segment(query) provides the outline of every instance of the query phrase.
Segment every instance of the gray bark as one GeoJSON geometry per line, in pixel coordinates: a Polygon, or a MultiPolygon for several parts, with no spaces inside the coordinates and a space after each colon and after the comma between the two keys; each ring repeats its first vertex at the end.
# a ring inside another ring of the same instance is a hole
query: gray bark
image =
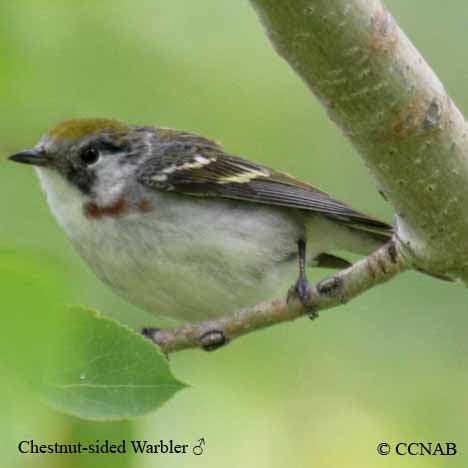
{"type": "Polygon", "coordinates": [[[440,275],[447,275],[468,282],[468,155],[467,126],[463,116],[451,99],[438,78],[379,0],[251,0],[276,50],[293,68],[325,106],[331,119],[341,128],[357,149],[373,175],[379,188],[394,207],[396,214],[397,235],[415,266],[440,275]]]}
{"type": "Polygon", "coordinates": [[[376,285],[388,280],[409,267],[423,269],[432,274],[452,277],[468,282],[468,182],[468,156],[467,125],[463,116],[449,97],[440,81],[379,0],[251,0],[276,50],[296,71],[325,106],[331,119],[339,125],[357,149],[376,180],[379,189],[393,205],[396,213],[396,235],[389,243],[359,262],[314,286],[306,307],[298,301],[277,300],[256,305],[216,319],[167,330],[151,330],[145,333],[167,353],[193,347],[211,349],[242,334],[299,317],[311,310],[318,311],[344,303],[376,285]]]}
{"type": "Polygon", "coordinates": [[[145,330],[144,334],[162,349],[166,354],[190,348],[202,348],[206,350],[213,350],[237,337],[266,327],[295,319],[311,313],[317,314],[319,310],[324,310],[344,304],[372,287],[389,280],[408,267],[407,260],[398,249],[398,243],[391,241],[367,257],[349,267],[322,281],[313,287],[306,307],[292,293],[289,300],[282,299],[261,303],[214,319],[192,324],[188,324],[172,329],[154,330],[145,330]]]}

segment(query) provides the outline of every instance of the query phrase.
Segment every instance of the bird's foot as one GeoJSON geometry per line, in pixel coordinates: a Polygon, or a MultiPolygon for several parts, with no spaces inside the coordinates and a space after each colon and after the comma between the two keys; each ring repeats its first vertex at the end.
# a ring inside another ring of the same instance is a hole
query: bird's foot
{"type": "Polygon", "coordinates": [[[287,302],[289,303],[293,298],[297,298],[306,308],[308,317],[312,320],[318,317],[318,311],[313,307],[309,305],[312,290],[306,278],[301,276],[300,276],[295,285],[289,289],[288,293],[287,302]]]}

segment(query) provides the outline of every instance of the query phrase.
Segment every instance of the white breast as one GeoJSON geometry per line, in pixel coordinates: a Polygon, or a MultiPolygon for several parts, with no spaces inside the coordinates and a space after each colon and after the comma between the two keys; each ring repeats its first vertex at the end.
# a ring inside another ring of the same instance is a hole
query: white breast
{"type": "Polygon", "coordinates": [[[260,205],[151,192],[150,200],[153,210],[147,213],[133,212],[115,218],[87,219],[83,214],[83,196],[54,171],[38,169],[38,173],[52,211],[82,256],[100,278],[128,300],[156,314],[192,321],[226,313],[271,298],[276,294],[285,294],[286,290],[297,278],[296,241],[303,229],[300,223],[281,210],[260,205]]]}

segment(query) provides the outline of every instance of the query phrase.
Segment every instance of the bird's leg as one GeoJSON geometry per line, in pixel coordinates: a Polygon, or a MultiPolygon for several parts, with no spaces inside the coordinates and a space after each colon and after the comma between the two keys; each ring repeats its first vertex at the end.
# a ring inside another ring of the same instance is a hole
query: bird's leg
{"type": "Polygon", "coordinates": [[[298,250],[299,272],[299,277],[295,285],[295,290],[299,298],[303,304],[307,304],[309,299],[310,289],[306,274],[306,241],[302,239],[298,239],[298,250]]]}
{"type": "Polygon", "coordinates": [[[299,277],[294,286],[290,291],[288,295],[288,301],[292,293],[293,294],[298,297],[303,304],[309,308],[308,312],[309,318],[314,319],[318,317],[318,312],[311,307],[307,305],[309,301],[311,290],[306,274],[306,241],[301,238],[298,241],[298,249],[299,271],[299,277]]]}

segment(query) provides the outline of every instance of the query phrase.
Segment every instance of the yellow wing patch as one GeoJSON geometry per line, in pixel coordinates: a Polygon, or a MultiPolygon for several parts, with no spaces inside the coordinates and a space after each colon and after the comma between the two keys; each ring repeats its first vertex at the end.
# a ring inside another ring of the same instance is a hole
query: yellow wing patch
{"type": "Polygon", "coordinates": [[[247,183],[255,179],[268,177],[271,173],[263,169],[259,170],[248,168],[244,168],[244,172],[238,172],[240,173],[235,175],[222,177],[218,178],[218,183],[222,184],[233,183],[247,183]]]}

